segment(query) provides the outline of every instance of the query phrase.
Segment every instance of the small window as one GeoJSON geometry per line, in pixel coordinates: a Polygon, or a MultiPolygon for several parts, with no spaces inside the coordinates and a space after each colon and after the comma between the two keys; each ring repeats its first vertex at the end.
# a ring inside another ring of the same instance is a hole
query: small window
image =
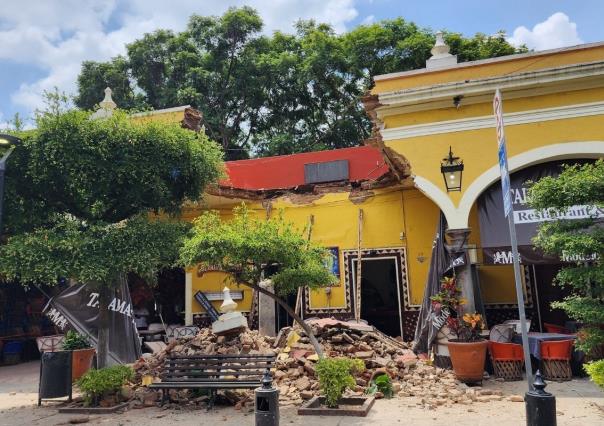
{"type": "Polygon", "coordinates": [[[349,165],[348,160],[337,160],[335,161],[305,164],[305,184],[340,181],[345,181],[349,179],[349,165]]]}

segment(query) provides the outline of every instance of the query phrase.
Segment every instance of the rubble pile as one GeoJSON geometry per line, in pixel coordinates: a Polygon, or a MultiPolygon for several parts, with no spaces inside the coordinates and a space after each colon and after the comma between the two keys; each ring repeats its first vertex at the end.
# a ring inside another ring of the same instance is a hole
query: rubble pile
{"type": "MultiPolygon", "coordinates": [[[[325,356],[358,358],[364,361],[366,370],[355,378],[357,385],[352,391],[357,395],[364,393],[374,376],[387,373],[392,379],[394,392],[402,397],[418,397],[420,405],[431,408],[452,403],[462,403],[467,404],[487,398],[501,398],[501,395],[481,395],[479,391],[457,381],[451,371],[434,367],[417,357],[406,343],[391,338],[368,325],[328,319],[307,320],[320,344],[325,356]]],[[[319,385],[315,370],[315,363],[318,359],[310,340],[300,327],[283,328],[276,338],[264,336],[249,330],[233,337],[217,336],[203,328],[197,336],[172,342],[161,353],[142,358],[134,366],[139,384],[144,376],[159,380],[165,359],[169,356],[187,356],[207,354],[273,354],[277,355],[276,368],[273,373],[274,383],[280,390],[280,404],[285,405],[297,405],[319,394],[319,385]]],[[[228,391],[225,397],[240,407],[253,400],[252,391],[232,392],[228,391]]],[[[171,390],[170,395],[171,400],[192,400],[188,392],[171,390]]],[[[199,402],[204,401],[204,397],[198,397],[199,402]]]]}

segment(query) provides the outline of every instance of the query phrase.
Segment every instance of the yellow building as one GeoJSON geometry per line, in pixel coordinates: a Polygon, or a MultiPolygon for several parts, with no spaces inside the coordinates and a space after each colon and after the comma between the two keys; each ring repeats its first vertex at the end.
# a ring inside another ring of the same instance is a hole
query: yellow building
{"type": "MultiPolygon", "coordinates": [[[[509,167],[512,174],[512,201],[522,250],[523,276],[528,316],[533,318],[533,328],[540,328],[543,322],[564,322],[563,316],[549,309],[549,302],[562,296],[561,290],[551,286],[552,278],[564,259],[549,259],[531,248],[530,238],[542,217],[525,205],[526,177],[555,173],[562,161],[588,160],[604,156],[604,42],[464,63],[457,63],[440,37],[424,69],[378,76],[371,94],[363,101],[375,124],[374,136],[364,147],[226,163],[229,178],[208,194],[202,204],[186,207],[184,215],[190,220],[206,209],[217,209],[227,220],[232,208],[244,201],[254,213],[267,217],[281,211],[313,240],[331,249],[335,256],[340,285],[303,294],[303,316],[354,316],[354,286],[359,255],[361,260],[361,316],[390,334],[412,339],[426,282],[431,250],[440,212],[447,218],[449,241],[467,253],[467,262],[456,270],[471,306],[484,304],[490,325],[517,316],[513,272],[500,209],[494,200],[501,198],[493,100],[497,88],[502,94],[509,167]],[[458,191],[448,191],[440,164],[450,151],[464,163],[458,191]]],[[[202,274],[192,270],[186,271],[185,310],[187,324],[206,314],[193,295],[202,290],[219,304],[225,276],[218,271],[202,274]]],[[[230,282],[243,311],[254,310],[253,293],[230,282]]]]}

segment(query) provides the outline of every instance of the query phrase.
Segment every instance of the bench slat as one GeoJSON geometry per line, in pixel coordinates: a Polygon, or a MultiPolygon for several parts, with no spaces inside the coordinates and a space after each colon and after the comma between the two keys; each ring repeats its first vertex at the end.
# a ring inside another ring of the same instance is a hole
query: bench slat
{"type": "Polygon", "coordinates": [[[276,355],[252,355],[242,354],[240,355],[202,355],[182,357],[172,357],[165,360],[162,375],[162,382],[150,384],[149,387],[161,389],[178,388],[185,389],[196,388],[219,389],[238,389],[255,388],[261,386],[264,372],[275,367],[276,355]]]}
{"type": "Polygon", "coordinates": [[[167,370],[180,370],[184,369],[207,370],[220,370],[224,369],[241,370],[245,370],[262,369],[271,368],[275,363],[250,364],[246,364],[242,365],[238,364],[233,365],[231,364],[210,365],[200,364],[186,364],[167,364],[163,367],[167,370]]]}
{"type": "Polygon", "coordinates": [[[238,389],[255,388],[261,386],[261,382],[243,382],[231,383],[209,382],[179,382],[175,383],[173,382],[171,383],[156,383],[148,386],[151,388],[162,388],[167,389],[171,388],[194,389],[192,388],[219,389],[238,389]]]}
{"type": "Polygon", "coordinates": [[[161,376],[164,378],[179,377],[206,377],[225,376],[248,377],[262,377],[265,371],[258,371],[242,373],[236,372],[227,372],[229,371],[221,372],[197,372],[183,371],[181,372],[173,372],[165,373],[161,376]]]}
{"type": "Polygon", "coordinates": [[[273,358],[269,358],[255,359],[251,360],[239,358],[233,358],[231,359],[220,360],[208,359],[168,359],[164,362],[167,364],[179,365],[180,364],[193,364],[214,365],[218,365],[235,363],[242,364],[261,364],[272,363],[276,360],[273,358]]]}
{"type": "Polygon", "coordinates": [[[216,359],[239,358],[252,359],[259,358],[276,358],[276,355],[251,354],[218,354],[214,355],[208,354],[201,355],[181,356],[174,356],[167,359],[216,359]]]}

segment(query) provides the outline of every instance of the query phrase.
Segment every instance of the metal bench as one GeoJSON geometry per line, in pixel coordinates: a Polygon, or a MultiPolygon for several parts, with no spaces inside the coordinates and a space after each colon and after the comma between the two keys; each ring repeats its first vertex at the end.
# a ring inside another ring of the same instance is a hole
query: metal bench
{"type": "Polygon", "coordinates": [[[166,389],[206,389],[210,391],[210,397],[208,409],[214,405],[217,390],[224,389],[252,389],[258,387],[262,384],[262,378],[264,373],[274,367],[275,361],[275,355],[217,355],[179,356],[167,358],[164,363],[164,368],[161,376],[161,382],[151,384],[148,388],[160,389],[162,393],[162,405],[165,401],[167,394],[166,389]]]}

